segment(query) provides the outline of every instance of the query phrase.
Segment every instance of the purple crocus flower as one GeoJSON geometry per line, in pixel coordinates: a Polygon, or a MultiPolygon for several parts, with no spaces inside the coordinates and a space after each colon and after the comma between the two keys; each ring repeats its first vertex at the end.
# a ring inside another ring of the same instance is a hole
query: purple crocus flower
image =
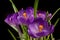
{"type": "Polygon", "coordinates": [[[18,14],[16,13],[8,15],[6,19],[5,20],[6,23],[10,25],[18,25],[19,23],[17,19],[18,14]]]}
{"type": "Polygon", "coordinates": [[[52,33],[54,30],[54,26],[53,25],[49,25],[48,22],[40,18],[36,18],[33,23],[29,24],[28,29],[28,34],[33,37],[35,38],[38,37],[47,36],[47,35],[52,33]]]}
{"type": "Polygon", "coordinates": [[[24,24],[25,25],[30,23],[33,22],[34,18],[33,11],[34,13],[33,8],[29,7],[31,8],[27,8],[26,10],[21,9],[18,13],[20,15],[17,17],[20,23],[20,24],[24,24]]]}
{"type": "Polygon", "coordinates": [[[43,18],[41,19],[46,20],[46,18],[50,18],[51,19],[52,14],[50,12],[47,16],[46,14],[47,12],[39,10],[37,13],[37,17],[39,18],[43,18]]]}
{"type": "Polygon", "coordinates": [[[20,31],[19,26],[20,23],[19,22],[17,19],[18,13],[16,13],[8,15],[6,19],[4,21],[13,28],[17,31],[20,31]]]}

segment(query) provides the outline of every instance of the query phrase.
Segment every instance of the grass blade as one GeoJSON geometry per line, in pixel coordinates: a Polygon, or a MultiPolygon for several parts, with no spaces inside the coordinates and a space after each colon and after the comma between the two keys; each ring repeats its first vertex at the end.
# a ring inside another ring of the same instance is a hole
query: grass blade
{"type": "Polygon", "coordinates": [[[18,40],[16,38],[10,30],[8,29],[9,34],[10,33],[14,40],[18,40]]]}
{"type": "Polygon", "coordinates": [[[18,10],[12,0],[9,0],[11,3],[15,13],[19,11],[18,10]]]}
{"type": "Polygon", "coordinates": [[[54,26],[55,27],[59,21],[60,19],[60,18],[58,18],[55,23],[54,26]]]}
{"type": "Polygon", "coordinates": [[[51,39],[50,38],[49,39],[50,35],[48,35],[47,38],[47,40],[51,39]]]}
{"type": "Polygon", "coordinates": [[[54,16],[60,9],[59,7],[53,14],[50,20],[54,17],[54,16]]]}
{"type": "Polygon", "coordinates": [[[38,6],[39,0],[35,0],[34,7],[34,15],[36,18],[36,14],[38,6]]]}
{"type": "Polygon", "coordinates": [[[51,36],[51,40],[54,38],[52,33],[51,36]]]}

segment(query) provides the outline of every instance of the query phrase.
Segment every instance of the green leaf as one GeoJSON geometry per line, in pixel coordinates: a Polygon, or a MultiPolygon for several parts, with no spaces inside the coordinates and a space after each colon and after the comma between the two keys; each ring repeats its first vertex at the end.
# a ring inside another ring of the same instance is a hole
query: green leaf
{"type": "Polygon", "coordinates": [[[15,13],[19,11],[18,10],[12,0],[9,0],[11,3],[15,13]]]}
{"type": "Polygon", "coordinates": [[[53,39],[54,38],[52,33],[51,35],[51,39],[53,39]]]}
{"type": "Polygon", "coordinates": [[[15,31],[16,29],[16,32],[18,32],[18,28],[17,30],[16,26],[10,25],[15,31]]]}
{"type": "Polygon", "coordinates": [[[24,33],[26,33],[26,29],[27,30],[25,26],[23,25],[21,25],[22,31],[24,33]]]}
{"type": "Polygon", "coordinates": [[[41,37],[40,40],[43,40],[43,37],[41,37]]]}
{"type": "Polygon", "coordinates": [[[55,23],[54,26],[55,27],[59,21],[60,19],[60,18],[58,18],[55,23]]]}
{"type": "Polygon", "coordinates": [[[22,30],[24,39],[27,40],[28,39],[29,40],[29,36],[27,32],[27,27],[25,25],[21,25],[22,30]]]}
{"type": "Polygon", "coordinates": [[[50,35],[48,35],[47,38],[47,40],[49,40],[50,35]]]}
{"type": "Polygon", "coordinates": [[[44,40],[46,40],[46,36],[44,36],[44,40]]]}
{"type": "Polygon", "coordinates": [[[18,40],[16,38],[10,30],[8,29],[9,34],[10,33],[14,40],[18,40]]]}
{"type": "Polygon", "coordinates": [[[36,40],[36,38],[33,38],[33,40],[36,40]]]}
{"type": "Polygon", "coordinates": [[[54,17],[54,16],[60,9],[59,7],[53,14],[50,20],[54,17]]]}
{"type": "Polygon", "coordinates": [[[46,14],[46,16],[50,13],[47,11],[46,14]]]}
{"type": "Polygon", "coordinates": [[[21,36],[22,34],[19,28],[19,26],[17,26],[9,25],[17,32],[18,32],[19,37],[21,40],[21,36]]]}
{"type": "Polygon", "coordinates": [[[36,18],[36,14],[38,6],[39,0],[35,0],[34,7],[34,15],[36,18]]]}

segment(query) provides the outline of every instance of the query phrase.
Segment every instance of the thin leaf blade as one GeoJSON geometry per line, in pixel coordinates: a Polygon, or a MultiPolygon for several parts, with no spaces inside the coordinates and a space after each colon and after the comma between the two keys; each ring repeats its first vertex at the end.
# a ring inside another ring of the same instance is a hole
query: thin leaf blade
{"type": "Polygon", "coordinates": [[[54,17],[54,16],[60,9],[59,7],[53,14],[50,20],[54,17]]]}
{"type": "Polygon", "coordinates": [[[34,15],[36,18],[36,14],[38,6],[39,0],[35,0],[34,7],[34,15]]]}
{"type": "Polygon", "coordinates": [[[10,33],[14,40],[18,40],[16,38],[10,30],[8,29],[9,34],[10,33]]]}
{"type": "Polygon", "coordinates": [[[11,3],[15,13],[19,11],[18,10],[12,0],[9,0],[11,3]]]}
{"type": "Polygon", "coordinates": [[[55,27],[59,21],[60,19],[60,18],[58,18],[55,23],[54,26],[55,27]]]}

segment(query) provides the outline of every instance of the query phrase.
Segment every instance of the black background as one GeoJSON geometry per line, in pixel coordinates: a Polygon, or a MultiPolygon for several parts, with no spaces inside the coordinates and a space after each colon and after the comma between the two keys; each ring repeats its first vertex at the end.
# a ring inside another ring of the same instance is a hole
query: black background
{"type": "MultiPolygon", "coordinates": [[[[9,28],[14,34],[15,32],[16,36],[15,34],[16,38],[18,36],[17,33],[8,25],[4,22],[4,20],[9,13],[14,13],[14,11],[12,7],[10,2],[8,1],[10,0],[0,0],[0,37],[1,35],[0,40],[13,40],[11,36],[8,31],[9,28]],[[13,30],[14,31],[12,31],[12,30],[13,30]]],[[[39,4],[38,9],[47,11],[47,10],[51,13],[53,14],[60,6],[60,1],[58,0],[39,0],[39,4]]],[[[18,9],[19,10],[22,8],[26,9],[26,8],[30,6],[33,7],[34,3],[34,0],[13,0],[14,3],[18,9]]],[[[54,33],[53,32],[54,37],[56,40],[60,38],[60,24],[59,26],[60,20],[59,22],[55,28],[54,33]]],[[[56,18],[60,18],[59,15],[60,17],[60,10],[54,17],[52,20],[52,24],[54,24],[54,22],[58,19],[56,18]]]]}

